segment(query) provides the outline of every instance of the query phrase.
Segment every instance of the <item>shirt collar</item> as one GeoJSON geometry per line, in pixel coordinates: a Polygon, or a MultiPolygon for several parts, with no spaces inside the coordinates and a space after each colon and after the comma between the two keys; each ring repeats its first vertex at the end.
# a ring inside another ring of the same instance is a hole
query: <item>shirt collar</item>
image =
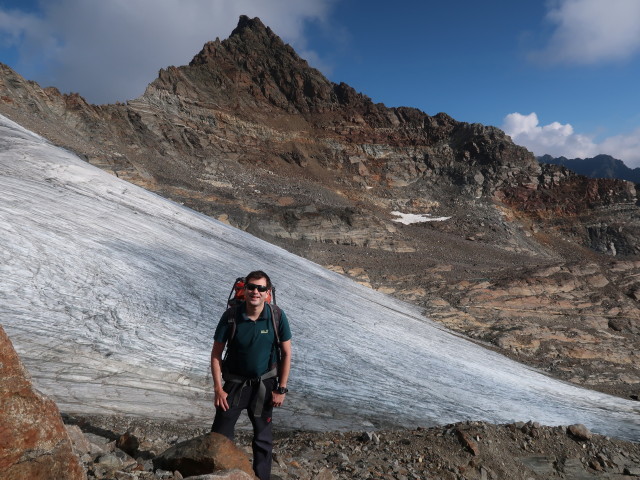
{"type": "MultiPolygon", "coordinates": [[[[256,321],[267,320],[271,319],[270,318],[270,308],[266,302],[265,301],[264,307],[260,315],[256,321]]],[[[246,321],[253,321],[248,318],[248,317],[246,313],[246,302],[242,302],[241,307],[241,314],[243,320],[246,321]]]]}

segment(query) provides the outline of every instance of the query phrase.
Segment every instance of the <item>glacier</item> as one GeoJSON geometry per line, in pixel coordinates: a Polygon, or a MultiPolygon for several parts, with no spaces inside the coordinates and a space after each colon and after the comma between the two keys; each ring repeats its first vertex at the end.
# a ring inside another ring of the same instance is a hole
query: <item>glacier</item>
{"type": "Polygon", "coordinates": [[[213,418],[213,393],[209,364],[213,333],[234,279],[258,268],[268,272],[277,288],[279,305],[286,311],[292,326],[293,367],[286,404],[275,412],[278,427],[309,429],[354,429],[440,425],[465,420],[483,420],[497,423],[533,420],[548,425],[584,424],[597,433],[638,441],[640,437],[640,404],[562,382],[477,345],[427,319],[419,308],[392,298],[252,236],[103,172],[5,118],[0,116],[0,275],[0,319],[38,388],[56,401],[62,411],[77,414],[119,414],[208,425],[213,418]]]}

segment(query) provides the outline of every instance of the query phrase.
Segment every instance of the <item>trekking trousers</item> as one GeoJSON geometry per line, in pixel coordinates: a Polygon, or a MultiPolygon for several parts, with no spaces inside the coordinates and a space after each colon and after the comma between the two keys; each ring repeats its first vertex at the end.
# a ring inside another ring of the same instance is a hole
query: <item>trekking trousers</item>
{"type": "Polygon", "coordinates": [[[275,378],[264,380],[266,391],[261,415],[257,417],[253,413],[252,408],[259,393],[259,383],[241,388],[232,388],[227,399],[230,407],[227,411],[217,408],[211,431],[225,436],[233,441],[234,437],[235,426],[242,411],[246,409],[253,428],[252,450],[253,454],[253,469],[257,477],[261,480],[269,480],[271,472],[273,439],[272,424],[272,414],[273,410],[271,394],[277,383],[275,378]],[[231,398],[235,395],[240,395],[239,400],[236,404],[236,398],[231,398]]]}

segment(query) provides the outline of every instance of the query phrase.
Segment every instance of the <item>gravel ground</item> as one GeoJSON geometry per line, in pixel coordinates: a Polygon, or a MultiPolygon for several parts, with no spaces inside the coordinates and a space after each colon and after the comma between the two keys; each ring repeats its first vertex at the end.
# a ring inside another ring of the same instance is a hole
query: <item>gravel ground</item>
{"type": "MultiPolygon", "coordinates": [[[[502,479],[517,480],[542,479],[631,479],[640,477],[640,444],[592,434],[579,426],[543,426],[533,422],[496,425],[480,422],[464,422],[429,428],[351,432],[328,432],[276,431],[272,478],[321,480],[338,479],[362,479],[415,480],[419,479],[468,480],[502,479]]],[[[119,467],[113,465],[113,455],[109,456],[109,465],[105,467],[104,454],[82,456],[89,479],[128,478],[178,480],[182,476],[173,472],[152,471],[150,458],[171,445],[208,432],[208,427],[121,417],[95,417],[75,418],[66,416],[66,423],[80,426],[92,443],[103,442],[103,450],[115,451],[122,462],[119,467]],[[117,451],[115,445],[118,438],[128,430],[140,439],[140,449],[134,453],[135,459],[117,451]]],[[[251,432],[244,430],[238,432],[236,443],[250,455],[251,432]]]]}

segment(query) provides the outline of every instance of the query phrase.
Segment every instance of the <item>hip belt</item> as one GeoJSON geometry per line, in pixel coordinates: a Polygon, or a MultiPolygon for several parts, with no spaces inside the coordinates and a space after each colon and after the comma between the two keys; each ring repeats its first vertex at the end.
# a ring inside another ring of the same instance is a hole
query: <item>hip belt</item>
{"type": "Polygon", "coordinates": [[[227,382],[241,386],[236,394],[235,392],[232,404],[233,407],[238,407],[242,391],[245,387],[255,385],[259,383],[259,387],[258,394],[255,401],[255,404],[249,407],[254,416],[261,416],[266,395],[266,387],[264,381],[277,376],[277,368],[273,368],[273,369],[259,377],[249,378],[243,376],[227,373],[223,373],[223,379],[227,382]]]}

